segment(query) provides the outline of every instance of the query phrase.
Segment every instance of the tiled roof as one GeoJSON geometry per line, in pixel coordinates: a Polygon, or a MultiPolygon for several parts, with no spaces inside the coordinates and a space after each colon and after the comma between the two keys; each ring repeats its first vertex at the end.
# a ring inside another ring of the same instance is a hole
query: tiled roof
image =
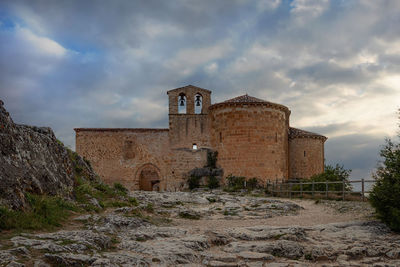
{"type": "Polygon", "coordinates": [[[225,101],[223,102],[230,103],[267,103],[267,101],[254,97],[250,96],[246,94],[241,96],[239,96],[225,101]]]}
{"type": "Polygon", "coordinates": [[[214,109],[223,106],[240,105],[244,104],[255,105],[261,105],[284,111],[286,113],[290,114],[290,110],[285,106],[280,104],[270,102],[254,97],[253,97],[246,94],[241,96],[240,96],[218,103],[214,104],[209,107],[209,109],[214,109]]]}
{"type": "Polygon", "coordinates": [[[296,128],[290,127],[289,130],[289,138],[314,138],[318,139],[327,140],[327,137],[324,136],[319,134],[303,130],[296,128]]]}

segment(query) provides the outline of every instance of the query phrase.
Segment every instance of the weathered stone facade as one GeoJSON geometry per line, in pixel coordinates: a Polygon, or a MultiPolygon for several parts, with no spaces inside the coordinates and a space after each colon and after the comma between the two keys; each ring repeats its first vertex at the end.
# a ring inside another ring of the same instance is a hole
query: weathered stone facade
{"type": "Polygon", "coordinates": [[[211,91],[190,85],[168,91],[169,103],[169,129],[156,129],[114,128],[110,129],[100,128],[76,128],[76,152],[90,160],[97,173],[108,183],[119,182],[131,189],[176,191],[183,188],[189,171],[197,167],[203,167],[207,160],[207,152],[211,150],[218,151],[218,165],[224,169],[224,177],[230,174],[249,178],[256,177],[263,182],[269,180],[295,178],[306,178],[323,171],[324,157],[324,143],[327,137],[289,127],[290,110],[285,106],[269,102],[246,95],[211,105],[211,91]]]}

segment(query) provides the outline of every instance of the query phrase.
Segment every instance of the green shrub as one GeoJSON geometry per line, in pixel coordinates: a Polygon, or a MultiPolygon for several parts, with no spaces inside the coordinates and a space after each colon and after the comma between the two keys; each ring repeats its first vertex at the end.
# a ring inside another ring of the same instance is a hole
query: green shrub
{"type": "Polygon", "coordinates": [[[255,177],[253,178],[251,178],[246,181],[246,188],[251,189],[251,190],[255,189],[259,187],[259,183],[257,178],[255,177]]]}
{"type": "Polygon", "coordinates": [[[207,165],[206,167],[212,168],[216,168],[216,165],[218,153],[217,151],[208,151],[207,154],[207,165]]]}
{"type": "Polygon", "coordinates": [[[207,187],[211,189],[214,189],[219,187],[219,180],[214,176],[209,176],[207,179],[207,187]]]}
{"type": "Polygon", "coordinates": [[[189,187],[189,189],[192,190],[199,187],[200,185],[200,181],[201,177],[197,177],[197,176],[192,175],[188,178],[188,182],[187,180],[189,187]]]}
{"type": "MultiPolygon", "coordinates": [[[[379,218],[393,230],[393,231],[400,232],[400,143],[394,143],[388,138],[385,145],[380,152],[380,155],[383,159],[376,172],[374,175],[376,182],[369,197],[370,204],[374,207],[379,218]]],[[[400,132],[398,136],[400,139],[400,132]]]]}
{"type": "Polygon", "coordinates": [[[83,183],[75,187],[75,200],[80,203],[85,203],[93,194],[93,187],[88,183],[83,183]]]}
{"type": "Polygon", "coordinates": [[[104,193],[107,194],[112,194],[112,190],[113,191],[110,187],[110,186],[107,185],[102,182],[97,182],[99,183],[95,183],[94,182],[93,187],[99,191],[104,193]]]}
{"type": "Polygon", "coordinates": [[[148,203],[145,207],[144,209],[148,212],[151,213],[155,212],[154,211],[154,207],[153,203],[148,203]]]}
{"type": "Polygon", "coordinates": [[[111,207],[138,206],[137,199],[133,198],[127,196],[128,190],[122,185],[116,182],[112,187],[100,181],[86,181],[82,179],[78,178],[76,184],[78,184],[75,188],[75,199],[78,203],[82,204],[82,208],[86,211],[91,211],[100,212],[104,208],[111,207]],[[90,203],[91,198],[95,198],[99,203],[100,207],[94,205],[90,203]]]}
{"type": "Polygon", "coordinates": [[[113,188],[114,186],[114,190],[121,194],[121,195],[126,196],[128,192],[128,189],[123,186],[122,184],[118,183],[114,183],[113,188]]]}
{"type": "Polygon", "coordinates": [[[75,188],[74,193],[76,202],[70,202],[58,197],[42,195],[35,195],[27,194],[26,197],[29,207],[26,211],[16,211],[0,206],[0,229],[35,229],[50,228],[58,226],[69,217],[71,211],[79,212],[88,211],[92,211],[99,212],[106,207],[138,206],[138,200],[132,197],[127,197],[128,190],[122,185],[117,183],[112,187],[100,181],[90,181],[77,174],[75,177],[75,188]],[[94,198],[97,200],[100,206],[94,204],[90,201],[94,198]]]}
{"type": "Polygon", "coordinates": [[[129,203],[134,206],[138,206],[139,204],[137,199],[133,197],[129,197],[128,200],[129,203]]]}
{"type": "Polygon", "coordinates": [[[241,189],[244,189],[245,183],[245,177],[238,176],[234,176],[231,174],[229,175],[228,175],[226,179],[227,179],[227,187],[228,185],[227,191],[237,191],[241,189]]]}

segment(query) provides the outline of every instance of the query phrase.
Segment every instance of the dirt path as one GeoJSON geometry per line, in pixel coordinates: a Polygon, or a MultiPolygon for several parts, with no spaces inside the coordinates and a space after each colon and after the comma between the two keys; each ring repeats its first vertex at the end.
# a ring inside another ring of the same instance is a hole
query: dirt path
{"type": "Polygon", "coordinates": [[[369,214],[361,211],[341,213],[331,207],[322,203],[316,204],[314,200],[299,200],[301,199],[289,200],[285,199],[285,201],[295,203],[303,208],[297,215],[283,216],[279,216],[266,219],[224,219],[212,220],[206,219],[194,220],[174,219],[174,224],[195,233],[203,232],[209,230],[218,230],[235,227],[245,227],[261,225],[282,226],[310,226],[333,223],[346,222],[361,220],[365,220],[369,214]]]}

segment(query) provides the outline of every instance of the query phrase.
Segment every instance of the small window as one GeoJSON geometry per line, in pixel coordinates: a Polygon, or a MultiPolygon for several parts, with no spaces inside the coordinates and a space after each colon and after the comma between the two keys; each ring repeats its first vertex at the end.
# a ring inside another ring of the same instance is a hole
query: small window
{"type": "Polygon", "coordinates": [[[304,157],[306,157],[306,151],[304,151],[304,157]]]}
{"type": "Polygon", "coordinates": [[[222,143],[222,132],[219,132],[219,142],[222,143]]]}
{"type": "Polygon", "coordinates": [[[178,113],[181,114],[186,114],[186,98],[185,94],[181,93],[178,98],[178,113]]]}
{"type": "Polygon", "coordinates": [[[276,133],[275,138],[275,142],[278,142],[278,133],[276,133]]]}
{"type": "Polygon", "coordinates": [[[195,96],[194,102],[195,114],[201,114],[202,112],[202,95],[198,93],[195,96]]]}
{"type": "Polygon", "coordinates": [[[198,148],[197,144],[193,144],[192,148],[193,150],[197,150],[198,148]]]}

